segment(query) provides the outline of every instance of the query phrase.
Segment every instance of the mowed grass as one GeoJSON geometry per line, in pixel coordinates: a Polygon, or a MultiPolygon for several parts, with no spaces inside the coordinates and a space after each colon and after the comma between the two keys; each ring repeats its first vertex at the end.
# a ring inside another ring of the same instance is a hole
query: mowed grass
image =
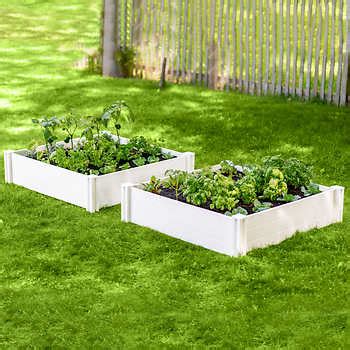
{"type": "MultiPolygon", "coordinates": [[[[82,209],[4,182],[3,159],[0,155],[0,348],[66,348],[71,349],[148,348],[311,349],[346,349],[349,344],[349,271],[350,194],[345,194],[344,222],[322,229],[299,234],[277,246],[256,250],[241,258],[230,258],[168,237],[157,232],[120,221],[120,205],[91,215],[82,209]]],[[[75,70],[72,64],[83,55],[83,48],[95,48],[98,43],[99,2],[86,0],[14,1],[1,3],[0,24],[0,150],[24,148],[33,140],[40,140],[40,131],[31,124],[31,118],[46,115],[63,115],[71,110],[83,115],[100,112],[105,105],[117,99],[124,99],[132,106],[137,120],[123,129],[124,136],[141,135],[164,140],[164,145],[177,150],[197,152],[196,167],[218,163],[221,159],[231,159],[239,164],[259,161],[263,156],[274,154],[298,157],[314,165],[317,182],[327,185],[337,184],[350,187],[350,110],[315,103],[311,104],[270,97],[263,98],[218,92],[186,86],[170,86],[160,93],[155,82],[107,79],[75,70]]]]}

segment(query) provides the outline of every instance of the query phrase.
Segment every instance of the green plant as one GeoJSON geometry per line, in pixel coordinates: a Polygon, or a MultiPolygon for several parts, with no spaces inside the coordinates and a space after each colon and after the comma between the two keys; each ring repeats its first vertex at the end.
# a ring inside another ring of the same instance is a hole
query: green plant
{"type": "Polygon", "coordinates": [[[176,199],[178,198],[180,190],[184,183],[186,179],[188,174],[184,171],[178,170],[167,170],[165,174],[168,178],[164,181],[163,180],[163,185],[165,188],[169,188],[174,190],[176,199]]]}
{"type": "Polygon", "coordinates": [[[232,178],[223,175],[219,173],[216,173],[211,181],[211,194],[210,201],[211,199],[210,209],[217,209],[222,211],[226,210],[231,211],[236,205],[238,203],[239,191],[235,186],[235,184],[232,178]]]}
{"type": "Polygon", "coordinates": [[[88,167],[89,161],[85,153],[81,152],[71,149],[67,150],[62,147],[58,147],[52,154],[51,161],[56,165],[63,168],[82,173],[88,174],[88,167]]]}
{"type": "Polygon", "coordinates": [[[320,186],[314,183],[310,183],[309,185],[300,187],[302,192],[303,192],[304,196],[308,196],[319,193],[321,192],[319,187],[320,186]]]}
{"type": "Polygon", "coordinates": [[[38,124],[42,129],[46,147],[47,153],[50,154],[53,148],[53,144],[57,139],[57,137],[55,133],[56,128],[60,125],[61,120],[54,116],[54,117],[49,118],[45,117],[42,119],[32,119],[33,124],[38,124]]]}
{"type": "Polygon", "coordinates": [[[87,55],[87,71],[90,73],[95,73],[100,74],[102,71],[102,60],[101,53],[100,51],[96,51],[92,53],[87,55]]]}
{"type": "Polygon", "coordinates": [[[283,181],[284,179],[283,173],[278,169],[276,168],[271,168],[267,170],[266,176],[266,180],[268,180],[264,188],[262,198],[264,198],[268,200],[275,201],[278,199],[276,198],[283,197],[286,193],[287,195],[288,189],[287,184],[283,181]]]}
{"type": "Polygon", "coordinates": [[[248,215],[248,211],[240,206],[235,208],[231,211],[227,211],[226,210],[225,215],[229,216],[233,216],[239,214],[244,215],[248,215]]]}
{"type": "Polygon", "coordinates": [[[265,167],[270,168],[277,168],[283,173],[285,181],[289,187],[296,189],[302,186],[307,186],[311,182],[312,174],[312,168],[300,160],[295,158],[284,159],[278,155],[276,156],[266,157],[263,162],[265,167]]]}
{"type": "Polygon", "coordinates": [[[212,182],[210,178],[203,172],[198,172],[200,173],[189,174],[184,181],[182,189],[182,193],[185,198],[187,202],[199,206],[205,204],[209,199],[211,195],[211,190],[212,182]]]}
{"type": "Polygon", "coordinates": [[[117,50],[116,55],[116,60],[121,70],[122,75],[124,78],[128,78],[133,76],[133,72],[135,65],[136,55],[136,51],[134,48],[126,47],[121,47],[117,50]]]}
{"type": "Polygon", "coordinates": [[[278,197],[277,200],[277,201],[284,202],[292,202],[297,200],[301,198],[299,195],[288,194],[284,194],[282,197],[278,197]]]}
{"type": "Polygon", "coordinates": [[[248,175],[241,178],[241,179],[237,181],[236,185],[239,190],[240,194],[240,200],[245,204],[250,204],[254,202],[254,201],[257,197],[256,186],[254,177],[250,175],[248,175]]]}
{"type": "Polygon", "coordinates": [[[272,203],[268,202],[261,202],[257,199],[256,199],[253,204],[254,204],[253,211],[254,212],[260,212],[268,209],[272,207],[273,206],[272,203]]]}
{"type": "Polygon", "coordinates": [[[229,160],[224,160],[220,162],[220,172],[225,175],[228,176],[232,177],[232,176],[237,174],[238,172],[233,162],[229,160]]]}
{"type": "Polygon", "coordinates": [[[131,122],[133,119],[133,114],[130,108],[126,102],[121,100],[120,101],[116,101],[112,104],[108,106],[104,109],[103,113],[100,118],[104,126],[107,128],[110,121],[113,121],[116,132],[117,134],[119,144],[120,142],[120,138],[119,131],[121,128],[121,124],[123,121],[126,122],[131,122]]]}
{"type": "Polygon", "coordinates": [[[156,178],[155,176],[152,176],[149,182],[143,185],[145,190],[149,192],[156,193],[158,194],[160,192],[162,184],[161,180],[156,178]]]}
{"type": "Polygon", "coordinates": [[[159,162],[160,160],[158,156],[156,156],[152,155],[148,157],[147,160],[148,163],[152,163],[159,162]]]}
{"type": "Polygon", "coordinates": [[[138,166],[142,166],[146,164],[146,159],[143,157],[139,157],[137,158],[132,160],[133,163],[138,167],[138,166]]]}
{"type": "Polygon", "coordinates": [[[119,166],[119,170],[126,170],[131,168],[130,164],[127,162],[119,166]]]}
{"type": "Polygon", "coordinates": [[[79,124],[79,119],[72,114],[69,114],[69,115],[61,119],[61,126],[62,130],[66,132],[66,136],[64,140],[65,143],[70,143],[70,146],[72,150],[74,148],[74,144],[73,142],[74,136],[79,124]]]}

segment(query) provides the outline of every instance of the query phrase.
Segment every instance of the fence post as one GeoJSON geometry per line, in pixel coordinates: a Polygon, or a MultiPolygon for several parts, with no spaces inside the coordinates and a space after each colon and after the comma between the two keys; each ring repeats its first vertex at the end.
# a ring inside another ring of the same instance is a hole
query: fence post
{"type": "Polygon", "coordinates": [[[102,65],[102,70],[103,76],[120,76],[120,70],[117,65],[115,58],[116,48],[116,42],[117,14],[117,7],[118,0],[104,0],[103,7],[104,5],[103,31],[103,42],[102,65]]]}
{"type": "Polygon", "coordinates": [[[218,71],[218,52],[217,43],[214,41],[210,43],[209,50],[209,64],[208,73],[209,77],[208,86],[209,88],[214,89],[216,88],[217,79],[218,71]]]}

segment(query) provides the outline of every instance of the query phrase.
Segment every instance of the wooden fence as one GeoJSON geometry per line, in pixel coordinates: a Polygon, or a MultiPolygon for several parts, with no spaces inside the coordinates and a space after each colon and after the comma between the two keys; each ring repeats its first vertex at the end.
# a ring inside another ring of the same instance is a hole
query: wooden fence
{"type": "MultiPolygon", "coordinates": [[[[167,58],[166,78],[171,81],[191,83],[218,89],[237,90],[252,94],[269,94],[298,96],[307,100],[316,97],[342,106],[347,102],[349,93],[348,65],[350,49],[350,0],[105,0],[105,33],[117,48],[135,48],[137,55],[135,74],[143,78],[159,79],[163,58],[167,58]],[[106,26],[106,17],[112,17],[108,11],[108,2],[115,5],[116,25],[111,29],[106,26]]],[[[104,56],[103,63],[107,62],[104,56]]]]}

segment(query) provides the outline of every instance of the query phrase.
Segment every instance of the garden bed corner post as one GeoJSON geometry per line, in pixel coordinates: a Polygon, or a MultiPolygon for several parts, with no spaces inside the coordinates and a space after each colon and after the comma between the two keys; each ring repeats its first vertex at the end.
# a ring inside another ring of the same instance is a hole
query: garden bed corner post
{"type": "Polygon", "coordinates": [[[121,187],[121,220],[124,222],[130,222],[131,216],[130,208],[131,198],[131,191],[134,184],[130,183],[123,183],[121,187]]]}
{"type": "Polygon", "coordinates": [[[233,221],[233,251],[234,251],[238,252],[236,254],[232,254],[232,256],[242,256],[246,255],[247,251],[247,238],[246,227],[245,222],[247,217],[241,214],[237,214],[232,217],[233,221]]]}
{"type": "Polygon", "coordinates": [[[342,222],[343,220],[343,216],[344,196],[344,187],[336,185],[331,187],[333,190],[334,188],[334,222],[342,222]]]}
{"type": "Polygon", "coordinates": [[[191,152],[186,152],[186,171],[188,172],[192,172],[194,170],[195,162],[195,153],[191,152]]]}
{"type": "Polygon", "coordinates": [[[95,175],[91,175],[87,176],[87,185],[88,189],[87,194],[87,203],[86,210],[91,213],[93,213],[99,210],[99,208],[97,208],[96,187],[96,182],[97,176],[95,175]]]}
{"type": "Polygon", "coordinates": [[[7,150],[9,151],[4,151],[4,157],[5,175],[5,183],[13,183],[13,179],[12,160],[12,156],[14,152],[15,151],[7,150]]]}

